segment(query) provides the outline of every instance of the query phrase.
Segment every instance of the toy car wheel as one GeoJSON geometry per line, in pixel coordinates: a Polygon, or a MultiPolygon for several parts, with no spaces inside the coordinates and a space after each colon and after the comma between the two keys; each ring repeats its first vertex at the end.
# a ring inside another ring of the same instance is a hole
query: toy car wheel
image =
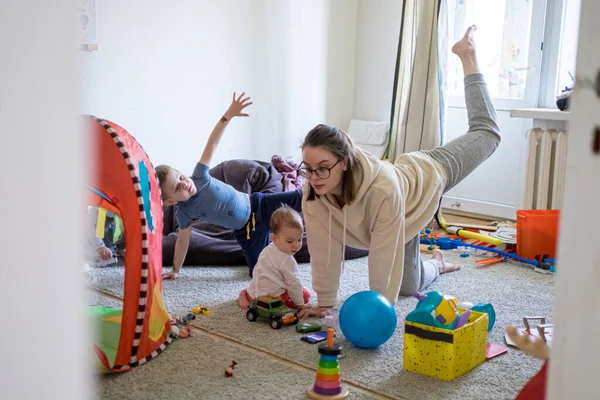
{"type": "Polygon", "coordinates": [[[280,329],[282,325],[282,321],[281,318],[277,317],[273,317],[270,321],[270,326],[274,329],[280,329]]]}
{"type": "Polygon", "coordinates": [[[258,316],[256,312],[257,311],[252,310],[248,310],[246,314],[246,318],[251,322],[256,321],[256,320],[258,316]]]}

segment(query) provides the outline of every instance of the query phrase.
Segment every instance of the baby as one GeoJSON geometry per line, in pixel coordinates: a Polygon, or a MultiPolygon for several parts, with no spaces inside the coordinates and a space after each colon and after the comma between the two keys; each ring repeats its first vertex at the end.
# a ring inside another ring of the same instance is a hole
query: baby
{"type": "Polygon", "coordinates": [[[257,297],[267,295],[280,297],[287,307],[298,309],[303,309],[310,299],[310,292],[307,288],[303,288],[297,276],[297,264],[293,256],[302,247],[303,225],[301,215],[286,204],[274,211],[270,219],[270,238],[271,242],[260,254],[253,273],[253,277],[247,289],[241,291],[238,300],[239,306],[246,311],[250,303],[257,297]]]}

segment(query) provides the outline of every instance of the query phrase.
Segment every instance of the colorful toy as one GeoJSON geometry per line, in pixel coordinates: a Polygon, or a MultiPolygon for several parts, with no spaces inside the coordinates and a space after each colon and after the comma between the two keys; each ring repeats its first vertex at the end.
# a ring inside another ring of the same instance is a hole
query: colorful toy
{"type": "Polygon", "coordinates": [[[280,329],[282,325],[293,324],[297,324],[299,320],[297,313],[297,310],[288,308],[279,297],[267,296],[260,296],[251,303],[245,317],[251,322],[256,321],[258,317],[269,321],[270,325],[273,329],[280,329]]]}
{"type": "Polygon", "coordinates": [[[415,309],[407,315],[406,320],[409,321],[431,326],[435,326],[439,328],[452,330],[464,325],[470,314],[470,310],[465,311],[462,318],[457,305],[459,301],[457,298],[443,295],[436,291],[431,291],[424,295],[416,292],[415,296],[419,301],[415,309]]]}
{"type": "Polygon", "coordinates": [[[225,373],[224,371],[226,377],[232,377],[233,375],[233,370],[237,364],[237,362],[233,361],[232,362],[231,366],[225,369],[225,373]]]}
{"type": "Polygon", "coordinates": [[[434,242],[435,240],[435,236],[431,235],[431,231],[428,227],[425,233],[421,233],[421,242],[422,244],[426,244],[426,240],[430,242],[430,244],[427,248],[427,250],[432,250],[436,247],[434,242]]]}
{"type": "Polygon", "coordinates": [[[296,327],[296,331],[299,333],[307,333],[320,331],[322,327],[321,326],[320,324],[314,324],[306,322],[305,322],[297,324],[296,327]]]}
{"type": "Polygon", "coordinates": [[[196,317],[193,313],[189,313],[184,317],[180,318],[179,323],[185,325],[187,325],[189,322],[190,321],[195,319],[196,317]]]}
{"type": "MultiPolygon", "coordinates": [[[[438,212],[435,216],[436,221],[439,227],[443,229],[450,234],[470,239],[475,239],[487,243],[494,245],[501,245],[503,240],[489,236],[484,235],[466,230],[464,228],[456,226],[449,226],[443,217],[441,207],[438,212]]],[[[430,244],[434,246],[434,243],[430,244]]]]}
{"type": "Polygon", "coordinates": [[[204,308],[202,304],[197,305],[199,306],[193,308],[192,311],[192,313],[197,315],[199,314],[208,315],[208,316],[212,314],[211,310],[210,312],[205,306],[204,308]]]}
{"type": "Polygon", "coordinates": [[[95,340],[93,347],[104,372],[118,372],[127,371],[152,359],[162,352],[171,341],[169,316],[162,301],[162,236],[163,224],[160,191],[152,163],[139,143],[126,130],[114,123],[91,116],[85,116],[84,132],[95,155],[93,164],[88,162],[93,178],[85,189],[85,207],[96,206],[113,212],[121,218],[127,247],[125,255],[123,307],[119,308],[93,306],[89,307],[89,316],[94,320],[95,340]]]}
{"type": "Polygon", "coordinates": [[[313,344],[321,342],[328,339],[328,333],[324,331],[317,331],[308,334],[302,337],[301,338],[302,341],[313,344]]]}
{"type": "Polygon", "coordinates": [[[341,330],[347,340],[355,346],[361,348],[370,349],[377,348],[391,338],[397,326],[397,317],[396,312],[391,302],[380,293],[373,291],[363,291],[354,294],[347,299],[342,306],[339,315],[339,322],[341,330]]]}
{"type": "Polygon", "coordinates": [[[488,316],[488,331],[491,331],[495,323],[496,316],[495,311],[491,303],[480,303],[470,308],[472,312],[473,311],[474,311],[487,314],[488,316]]]}
{"type": "Polygon", "coordinates": [[[491,331],[495,322],[495,311],[493,307],[490,303],[480,303],[476,305],[467,302],[459,303],[459,300],[455,297],[444,295],[436,291],[431,291],[426,294],[416,293],[415,296],[419,301],[415,309],[407,315],[406,320],[412,322],[435,327],[442,329],[453,330],[457,329],[465,325],[469,319],[472,311],[488,314],[488,331],[491,331]]]}
{"type": "Polygon", "coordinates": [[[191,328],[187,325],[180,328],[179,337],[180,338],[189,338],[191,335],[191,328]]]}
{"type": "Polygon", "coordinates": [[[171,333],[173,337],[180,338],[189,338],[191,335],[191,329],[189,325],[189,321],[195,319],[195,315],[188,313],[185,317],[170,316],[171,329],[171,333]]]}
{"type": "Polygon", "coordinates": [[[179,337],[180,333],[180,331],[179,327],[175,325],[171,325],[171,332],[172,336],[177,337],[179,337]]]}
{"type": "Polygon", "coordinates": [[[329,327],[328,332],[327,342],[319,345],[318,350],[321,355],[314,385],[308,389],[307,393],[310,398],[317,399],[345,399],[349,394],[347,388],[343,387],[341,383],[341,377],[338,358],[342,351],[342,346],[338,344],[334,343],[334,329],[329,327]]]}
{"type": "MultiPolygon", "coordinates": [[[[445,236],[435,239],[435,244],[442,250],[446,250],[455,249],[460,246],[483,250],[488,252],[492,252],[501,255],[505,258],[510,258],[533,266],[536,272],[553,273],[557,270],[553,259],[548,258],[542,261],[531,260],[520,257],[515,254],[493,248],[490,248],[482,246],[466,243],[458,239],[451,239],[445,236]]],[[[420,238],[420,244],[427,244],[430,243],[426,239],[420,238]]]]}

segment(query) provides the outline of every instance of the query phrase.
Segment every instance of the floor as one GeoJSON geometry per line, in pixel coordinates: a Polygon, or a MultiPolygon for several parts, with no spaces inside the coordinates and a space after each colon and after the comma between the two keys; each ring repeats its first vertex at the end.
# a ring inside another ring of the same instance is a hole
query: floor
{"type": "MultiPolygon", "coordinates": [[[[163,282],[163,299],[168,310],[176,315],[185,315],[192,305],[202,303],[215,315],[193,321],[193,338],[175,341],[165,353],[147,365],[126,374],[105,377],[98,383],[97,398],[141,399],[150,396],[156,398],[239,398],[241,392],[245,398],[283,398],[279,388],[286,387],[285,399],[305,398],[306,390],[314,380],[318,354],[313,348],[302,343],[293,330],[272,331],[259,324],[249,324],[236,306],[235,296],[248,282],[244,268],[205,267],[184,269],[181,280],[163,282]],[[238,364],[233,379],[224,378],[223,370],[233,358],[238,364]]],[[[355,399],[478,399],[482,398],[511,399],[525,383],[539,368],[539,362],[513,349],[507,355],[485,362],[460,379],[446,383],[403,370],[403,325],[399,325],[397,334],[378,351],[366,353],[345,343],[347,353],[343,360],[343,380],[355,399]]],[[[504,345],[503,329],[509,324],[521,325],[524,314],[552,316],[553,276],[539,274],[512,261],[484,268],[475,265],[475,256],[464,259],[458,252],[445,252],[449,262],[460,263],[462,272],[445,276],[432,284],[431,289],[477,302],[491,302],[496,310],[496,327],[490,333],[489,342],[504,345]]],[[[339,298],[344,298],[357,291],[368,287],[367,259],[347,261],[339,298]]],[[[123,295],[123,268],[100,268],[97,287],[102,289],[105,300],[123,295]]],[[[488,225],[491,221],[445,214],[446,221],[452,224],[488,225]]],[[[396,306],[397,315],[404,316],[414,308],[414,298],[402,298],[396,306]]],[[[300,269],[303,285],[310,286],[310,267],[302,264],[300,269]]]]}

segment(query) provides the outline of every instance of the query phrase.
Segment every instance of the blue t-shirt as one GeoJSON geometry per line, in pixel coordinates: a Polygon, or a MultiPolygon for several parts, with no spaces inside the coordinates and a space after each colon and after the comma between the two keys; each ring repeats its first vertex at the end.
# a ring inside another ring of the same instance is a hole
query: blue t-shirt
{"type": "Polygon", "coordinates": [[[248,222],[251,212],[250,204],[248,195],[235,189],[210,175],[208,166],[198,163],[191,177],[196,187],[197,191],[190,199],[184,202],[178,202],[176,205],[176,217],[179,228],[182,229],[188,228],[194,220],[201,219],[209,223],[234,230],[242,228],[248,222]]]}

